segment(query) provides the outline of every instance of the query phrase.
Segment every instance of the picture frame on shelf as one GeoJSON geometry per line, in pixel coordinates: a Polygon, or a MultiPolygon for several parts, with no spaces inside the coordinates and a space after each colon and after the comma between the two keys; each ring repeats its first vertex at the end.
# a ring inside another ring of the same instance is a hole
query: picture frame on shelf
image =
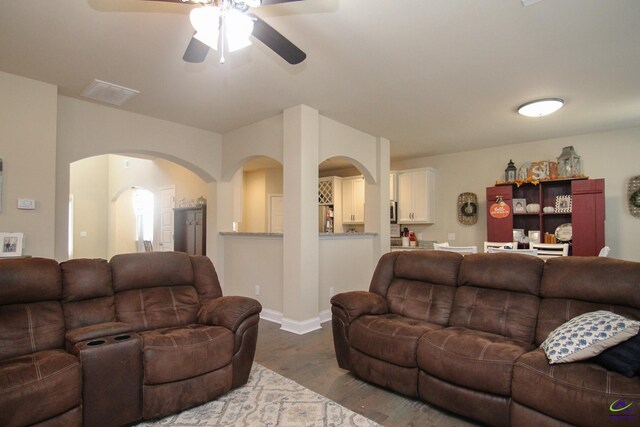
{"type": "Polygon", "coordinates": [[[513,208],[513,212],[516,213],[527,213],[526,209],[526,205],[527,205],[526,199],[522,198],[514,198],[512,201],[513,208]]]}
{"type": "Polygon", "coordinates": [[[561,195],[556,197],[555,206],[555,212],[560,213],[572,213],[572,195],[561,195]]]}
{"type": "Polygon", "coordinates": [[[540,243],[540,231],[538,230],[531,230],[529,231],[528,232],[529,242],[532,243],[540,243]]]}
{"type": "Polygon", "coordinates": [[[525,236],[524,229],[513,229],[513,241],[516,242],[522,242],[525,236]]]}
{"type": "Polygon", "coordinates": [[[24,233],[5,233],[0,233],[0,257],[18,257],[22,256],[24,233]]]}

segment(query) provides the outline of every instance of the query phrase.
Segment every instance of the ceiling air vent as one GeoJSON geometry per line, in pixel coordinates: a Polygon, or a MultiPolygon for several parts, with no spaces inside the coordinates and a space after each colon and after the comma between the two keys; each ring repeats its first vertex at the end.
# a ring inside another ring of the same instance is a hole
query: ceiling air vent
{"type": "Polygon", "coordinates": [[[81,95],[88,98],[114,105],[120,106],[130,98],[140,93],[139,91],[114,84],[95,79],[92,83],[87,86],[81,95]]]}

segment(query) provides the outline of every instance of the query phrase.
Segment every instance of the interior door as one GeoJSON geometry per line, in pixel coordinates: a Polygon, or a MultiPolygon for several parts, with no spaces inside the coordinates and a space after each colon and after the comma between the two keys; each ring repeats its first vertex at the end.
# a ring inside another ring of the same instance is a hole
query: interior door
{"type": "Polygon", "coordinates": [[[175,186],[169,186],[160,188],[161,197],[160,218],[160,239],[159,246],[161,251],[174,251],[174,214],[173,209],[175,206],[175,186]]]}

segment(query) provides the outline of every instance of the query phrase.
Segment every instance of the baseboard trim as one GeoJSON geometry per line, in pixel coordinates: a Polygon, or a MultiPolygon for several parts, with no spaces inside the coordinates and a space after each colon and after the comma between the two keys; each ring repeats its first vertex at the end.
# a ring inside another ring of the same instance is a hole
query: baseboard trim
{"type": "Polygon", "coordinates": [[[319,313],[318,317],[312,318],[302,321],[298,321],[290,319],[284,318],[283,313],[267,309],[263,309],[260,315],[261,319],[281,325],[281,329],[290,332],[301,335],[320,329],[321,329],[321,324],[330,321],[332,315],[330,310],[325,310],[319,313]]]}
{"type": "Polygon", "coordinates": [[[272,310],[263,308],[260,314],[260,318],[271,322],[280,324],[282,323],[283,313],[272,310]]]}
{"type": "Polygon", "coordinates": [[[282,317],[281,329],[290,332],[300,335],[302,335],[322,328],[321,327],[320,318],[318,317],[313,318],[302,321],[298,321],[282,317]]]}
{"type": "Polygon", "coordinates": [[[332,315],[331,310],[324,310],[319,313],[320,323],[325,323],[332,320],[332,315]]]}

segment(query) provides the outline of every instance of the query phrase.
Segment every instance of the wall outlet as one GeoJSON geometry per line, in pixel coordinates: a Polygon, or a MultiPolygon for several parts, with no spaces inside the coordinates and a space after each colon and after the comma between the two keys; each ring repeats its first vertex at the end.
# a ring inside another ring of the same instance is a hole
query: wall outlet
{"type": "Polygon", "coordinates": [[[448,233],[448,240],[451,241],[455,241],[456,237],[455,233],[448,233]]]}
{"type": "Polygon", "coordinates": [[[261,286],[257,285],[255,287],[255,295],[258,296],[260,295],[260,287],[261,286]]]}
{"type": "Polygon", "coordinates": [[[333,297],[335,294],[335,289],[334,287],[330,287],[329,290],[329,298],[333,297]]]}

